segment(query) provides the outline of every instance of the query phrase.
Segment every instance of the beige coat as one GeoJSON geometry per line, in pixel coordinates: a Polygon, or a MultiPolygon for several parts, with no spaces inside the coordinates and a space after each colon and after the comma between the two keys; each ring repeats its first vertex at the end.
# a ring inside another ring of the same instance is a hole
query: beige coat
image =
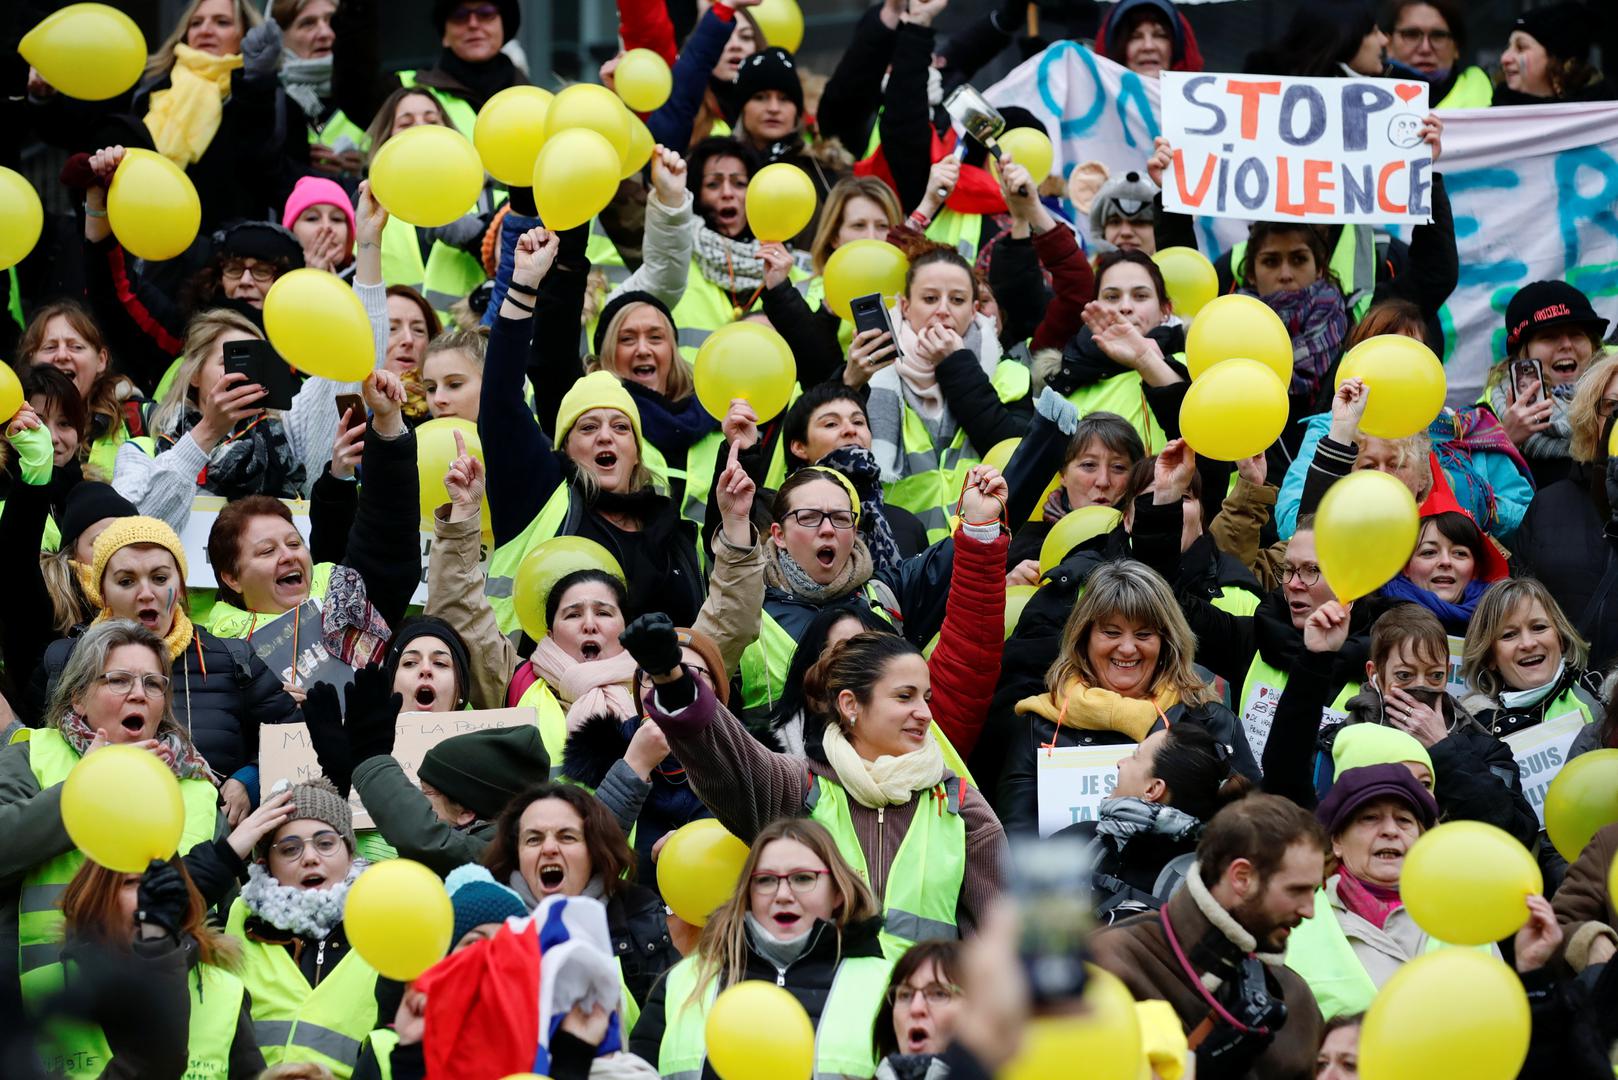
{"type": "Polygon", "coordinates": [[[1285,542],[1261,549],[1259,545],[1260,532],[1272,516],[1279,489],[1270,485],[1255,485],[1238,476],[1234,486],[1224,500],[1220,511],[1209,525],[1209,531],[1218,547],[1239,561],[1253,573],[1264,592],[1280,588],[1280,576],[1285,560],[1285,542]]]}

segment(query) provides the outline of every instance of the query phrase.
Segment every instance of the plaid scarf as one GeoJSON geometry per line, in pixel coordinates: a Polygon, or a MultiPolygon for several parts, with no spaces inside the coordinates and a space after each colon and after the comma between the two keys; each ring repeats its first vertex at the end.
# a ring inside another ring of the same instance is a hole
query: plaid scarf
{"type": "MultiPolygon", "coordinates": [[[[169,767],[179,779],[202,779],[217,784],[217,779],[205,760],[190,742],[184,738],[171,722],[167,731],[160,724],[156,739],[160,746],[169,751],[169,767]]],[[[73,749],[82,757],[96,737],[96,731],[92,729],[84,715],[76,710],[70,710],[61,719],[59,726],[60,733],[73,749]]]]}
{"type": "Polygon", "coordinates": [[[903,560],[891,527],[885,516],[880,468],[872,451],[855,445],[838,447],[815,464],[832,468],[850,480],[860,497],[859,528],[871,555],[875,574],[881,574],[887,571],[897,573],[903,560]]]}
{"type": "MultiPolygon", "coordinates": [[[[1347,334],[1349,324],[1344,295],[1330,280],[1321,279],[1305,289],[1276,292],[1259,298],[1277,314],[1285,324],[1294,346],[1294,369],[1288,393],[1313,399],[1321,393],[1329,373],[1340,357],[1341,345],[1347,334]]],[[[1243,289],[1245,295],[1256,295],[1252,291],[1243,289]]]]}

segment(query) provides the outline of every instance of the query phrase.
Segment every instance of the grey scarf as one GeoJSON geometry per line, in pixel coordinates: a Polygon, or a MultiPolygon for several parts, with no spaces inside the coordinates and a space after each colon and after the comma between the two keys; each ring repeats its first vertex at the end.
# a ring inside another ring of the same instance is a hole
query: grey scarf
{"type": "Polygon", "coordinates": [[[1201,830],[1203,823],[1198,819],[1165,804],[1150,803],[1135,796],[1103,800],[1100,804],[1096,832],[1118,852],[1122,852],[1132,838],[1141,835],[1150,834],[1163,836],[1172,841],[1189,839],[1201,830]]]}
{"type": "Polygon", "coordinates": [[[344,881],[325,889],[307,889],[279,884],[257,861],[248,865],[249,882],[241,891],[241,897],[248,910],[274,927],[306,939],[323,940],[342,919],[346,897],[353,883],[369,864],[364,859],[355,859],[344,881]]]}
{"type": "Polygon", "coordinates": [[[280,80],[288,96],[297,102],[311,121],[321,118],[325,110],[325,102],[331,95],[333,56],[308,59],[295,56],[287,51],[283,51],[280,80]]]}
{"type": "Polygon", "coordinates": [[[744,915],[745,923],[750,942],[755,952],[782,972],[803,957],[818,937],[822,924],[818,921],[802,934],[794,938],[783,940],[773,937],[765,926],[749,912],[744,915]]]}
{"type": "Polygon", "coordinates": [[[765,562],[765,579],[767,584],[802,600],[819,605],[839,600],[858,591],[872,577],[873,565],[871,555],[863,540],[856,538],[848,561],[843,572],[833,582],[823,585],[816,582],[788,553],[784,547],[775,546],[775,559],[765,562]]]}
{"type": "MultiPolygon", "coordinates": [[[[508,878],[508,886],[516,892],[531,912],[539,906],[540,901],[521,874],[520,870],[513,869],[508,878]]],[[[592,877],[581,892],[582,896],[599,900],[605,903],[606,898],[603,882],[599,874],[592,877]]]]}

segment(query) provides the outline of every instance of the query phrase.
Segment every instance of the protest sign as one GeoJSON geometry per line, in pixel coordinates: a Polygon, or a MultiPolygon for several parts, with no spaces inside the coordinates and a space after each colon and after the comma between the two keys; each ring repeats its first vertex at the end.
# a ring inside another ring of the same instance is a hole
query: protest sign
{"type": "Polygon", "coordinates": [[[1584,726],[1583,712],[1574,712],[1552,719],[1504,737],[1504,741],[1509,745],[1518,766],[1524,795],[1544,827],[1544,801],[1548,788],[1568,759],[1570,746],[1584,726]]]}
{"type": "Polygon", "coordinates": [[[1119,761],[1133,753],[1137,744],[1124,743],[1099,746],[1040,748],[1036,756],[1036,773],[1039,834],[1044,838],[1079,821],[1098,819],[1100,802],[1110,796],[1117,783],[1119,761]]]}
{"type": "Polygon", "coordinates": [[[250,647],[280,683],[307,687],[317,682],[328,682],[340,690],[353,681],[354,670],[340,660],[331,656],[322,643],[323,618],[319,601],[310,598],[298,607],[256,626],[247,641],[250,647]]]}
{"type": "MultiPolygon", "coordinates": [[[[489,710],[472,710],[442,713],[408,712],[399,714],[392,755],[411,782],[419,784],[417,772],[425,753],[447,738],[469,732],[532,725],[537,721],[532,706],[489,710]]],[[[296,785],[323,775],[305,723],[263,725],[260,732],[259,770],[261,799],[267,798],[278,781],[284,779],[296,785]]],[[[355,790],[349,797],[355,830],[375,827],[355,790]]]]}
{"type": "Polygon", "coordinates": [[[1431,148],[1421,140],[1429,86],[1421,81],[1351,78],[1254,77],[1229,74],[1164,72],[1161,82],[1163,132],[1173,147],[1172,165],[1164,177],[1164,207],[1174,212],[1249,219],[1320,222],[1423,223],[1431,220],[1431,148]]]}

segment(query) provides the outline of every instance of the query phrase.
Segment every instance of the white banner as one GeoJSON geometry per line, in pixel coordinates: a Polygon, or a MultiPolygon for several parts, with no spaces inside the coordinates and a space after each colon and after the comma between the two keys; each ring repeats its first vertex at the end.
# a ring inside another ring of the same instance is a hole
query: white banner
{"type": "Polygon", "coordinates": [[[1117,783],[1119,761],[1133,752],[1138,744],[1122,743],[1101,746],[1042,748],[1037,749],[1036,770],[1039,833],[1044,838],[1079,821],[1096,820],[1099,815],[1099,803],[1110,796],[1117,783]]]}
{"type": "Polygon", "coordinates": [[[1544,827],[1544,799],[1549,786],[1568,759],[1568,750],[1585,724],[1582,712],[1576,712],[1546,721],[1503,738],[1510,747],[1519,769],[1523,792],[1544,827]]]}

